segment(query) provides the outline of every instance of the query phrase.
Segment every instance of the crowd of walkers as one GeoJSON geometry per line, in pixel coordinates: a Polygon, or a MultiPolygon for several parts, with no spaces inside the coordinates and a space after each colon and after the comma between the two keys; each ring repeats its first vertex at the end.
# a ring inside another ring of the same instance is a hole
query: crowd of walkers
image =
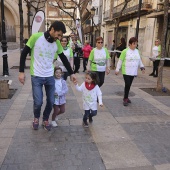
{"type": "MultiPolygon", "coordinates": [[[[68,37],[63,37],[63,35],[66,31],[65,25],[60,21],[55,21],[45,33],[36,33],[31,36],[25,46],[21,54],[20,61],[19,80],[23,85],[25,82],[24,68],[27,54],[31,51],[31,61],[30,70],[32,87],[33,103],[33,108],[34,118],[32,124],[33,129],[36,130],[39,128],[39,122],[42,103],[43,105],[43,87],[45,87],[46,95],[46,106],[43,112],[42,122],[43,128],[49,131],[53,125],[53,127],[57,127],[58,116],[65,112],[66,97],[67,91],[68,93],[67,81],[68,75],[74,84],[76,89],[82,93],[84,114],[82,123],[84,127],[88,127],[88,123],[93,123],[93,116],[97,116],[97,105],[103,107],[102,94],[100,87],[104,84],[105,76],[110,73],[111,57],[115,57],[115,53],[109,54],[108,49],[103,46],[104,41],[102,37],[97,37],[95,42],[95,47],[91,47],[89,41],[85,41],[84,45],[78,40],[78,36],[73,33],[68,37]],[[81,55],[83,59],[83,72],[85,73],[84,82],[80,85],[75,75],[79,73],[81,55]],[[51,111],[52,115],[51,121],[49,121],[51,111]]],[[[126,43],[124,38],[120,38],[120,44],[115,48],[115,41],[113,41],[112,51],[116,49],[122,52],[116,54],[118,61],[115,70],[115,74],[118,75],[120,68],[122,73],[124,81],[124,90],[123,105],[127,106],[132,102],[129,98],[129,92],[134,79],[137,75],[138,69],[139,67],[144,74],[145,72],[145,68],[142,62],[140,54],[137,48],[138,41],[134,36],[128,40],[128,45],[126,48],[126,43]]],[[[150,75],[155,77],[158,76],[158,68],[160,53],[160,40],[156,40],[153,48],[154,64],[153,71],[150,75]]],[[[115,59],[113,60],[115,65],[115,59]]]]}

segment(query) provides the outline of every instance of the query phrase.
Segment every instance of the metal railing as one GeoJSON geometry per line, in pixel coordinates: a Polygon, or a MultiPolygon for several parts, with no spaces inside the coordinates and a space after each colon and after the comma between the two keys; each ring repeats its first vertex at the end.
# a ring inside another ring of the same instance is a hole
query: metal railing
{"type": "Polygon", "coordinates": [[[107,10],[104,12],[103,21],[110,19],[111,19],[111,9],[110,9],[108,10],[107,10]]]}
{"type": "MultiPolygon", "coordinates": [[[[132,13],[138,11],[139,5],[140,4],[135,3],[137,4],[135,4],[132,6],[128,4],[126,8],[123,10],[122,15],[126,15],[130,13],[132,13]]],[[[121,10],[123,9],[124,5],[124,3],[121,4],[115,7],[113,7],[112,17],[115,18],[119,17],[121,14],[121,10]]],[[[142,6],[141,10],[148,10],[152,9],[152,0],[147,0],[146,2],[145,0],[142,4],[142,6]]]]}

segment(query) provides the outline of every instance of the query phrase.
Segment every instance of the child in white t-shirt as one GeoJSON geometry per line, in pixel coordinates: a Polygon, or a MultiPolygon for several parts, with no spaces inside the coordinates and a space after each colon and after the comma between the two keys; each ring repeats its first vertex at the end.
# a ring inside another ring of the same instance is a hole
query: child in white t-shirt
{"type": "Polygon", "coordinates": [[[55,67],[54,69],[55,85],[55,95],[54,93],[55,98],[54,107],[54,111],[52,115],[52,121],[51,123],[53,127],[57,127],[56,119],[58,115],[64,113],[65,111],[65,105],[66,101],[65,96],[68,91],[68,88],[65,80],[63,80],[62,75],[63,73],[61,68],[59,67],[55,67]]]}
{"type": "Polygon", "coordinates": [[[88,127],[87,119],[89,119],[89,123],[92,123],[93,121],[92,117],[97,115],[97,98],[99,103],[99,104],[102,108],[103,105],[102,100],[102,93],[98,85],[98,77],[96,73],[94,72],[87,72],[85,76],[85,82],[82,83],[80,87],[77,83],[78,82],[74,82],[75,85],[77,90],[82,92],[83,96],[83,108],[85,111],[85,113],[83,117],[83,123],[84,127],[88,127]]]}

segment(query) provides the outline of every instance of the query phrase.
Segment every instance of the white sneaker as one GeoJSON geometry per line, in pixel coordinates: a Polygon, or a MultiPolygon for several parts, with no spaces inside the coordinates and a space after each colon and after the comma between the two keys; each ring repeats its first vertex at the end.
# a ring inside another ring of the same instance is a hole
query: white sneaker
{"type": "Polygon", "coordinates": [[[51,121],[52,128],[53,127],[57,127],[58,126],[56,122],[57,121],[51,121]]]}
{"type": "Polygon", "coordinates": [[[59,120],[58,116],[56,116],[55,121],[58,121],[59,120]]]}

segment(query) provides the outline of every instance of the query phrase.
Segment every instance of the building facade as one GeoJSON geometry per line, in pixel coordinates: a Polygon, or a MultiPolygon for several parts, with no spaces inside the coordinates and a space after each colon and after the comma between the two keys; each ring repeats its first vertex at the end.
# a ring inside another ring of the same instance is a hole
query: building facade
{"type": "MultiPolygon", "coordinates": [[[[116,24],[116,22],[119,18],[120,22],[118,30],[117,41],[119,43],[121,37],[125,38],[128,47],[128,42],[129,38],[135,36],[136,32],[137,20],[139,5],[139,0],[131,0],[127,5],[121,14],[121,10],[123,9],[125,2],[124,0],[103,0],[103,10],[101,32],[101,36],[103,36],[105,45],[106,46],[107,46],[109,50],[111,47],[112,41],[114,40],[114,36],[116,24]]],[[[146,66],[151,65],[152,62],[147,58],[152,55],[152,48],[154,44],[155,39],[161,39],[163,24],[163,1],[157,0],[143,0],[142,3],[140,14],[139,34],[138,37],[138,47],[140,51],[143,61],[146,66]]],[[[167,39],[167,53],[169,56],[169,38],[168,38],[167,39]]],[[[170,33],[168,32],[168,37],[170,33]]]]}

